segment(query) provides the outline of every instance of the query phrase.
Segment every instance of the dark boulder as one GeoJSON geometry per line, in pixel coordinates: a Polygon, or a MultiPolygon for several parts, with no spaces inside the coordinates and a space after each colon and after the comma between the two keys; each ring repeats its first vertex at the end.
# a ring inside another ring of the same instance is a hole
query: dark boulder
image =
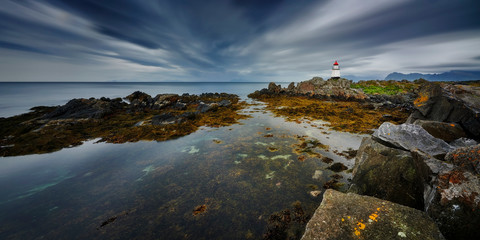
{"type": "Polygon", "coordinates": [[[177,123],[178,120],[176,116],[171,113],[165,113],[163,114],[154,116],[151,121],[153,125],[167,125],[177,123]]]}
{"type": "Polygon", "coordinates": [[[176,104],[179,98],[180,97],[176,94],[159,94],[154,98],[153,98],[149,106],[151,108],[155,110],[163,109],[164,108],[169,106],[174,105],[174,108],[179,109],[184,109],[182,108],[186,106],[181,106],[176,104]]]}
{"type": "Polygon", "coordinates": [[[370,137],[365,137],[362,142],[355,159],[355,165],[353,169],[353,173],[352,184],[349,191],[361,194],[372,196],[419,209],[424,209],[423,197],[425,180],[429,177],[425,175],[423,162],[418,162],[412,157],[411,152],[386,146],[374,140],[370,137]]]}
{"type": "Polygon", "coordinates": [[[418,119],[454,123],[460,124],[468,136],[478,140],[480,139],[480,87],[461,85],[444,84],[436,83],[425,83],[420,89],[418,95],[420,96],[413,102],[416,109],[406,122],[411,123],[418,119]]]}
{"type": "Polygon", "coordinates": [[[46,120],[57,119],[73,119],[90,118],[97,119],[102,118],[117,111],[122,110],[125,105],[120,98],[111,100],[107,98],[95,99],[96,98],[85,99],[72,99],[66,104],[57,108],[53,111],[43,116],[42,119],[48,119],[46,120]]]}
{"type": "Polygon", "coordinates": [[[218,103],[219,108],[220,107],[228,107],[232,105],[232,102],[229,100],[226,99],[221,101],[218,103]]]}
{"type": "Polygon", "coordinates": [[[413,123],[420,126],[433,136],[433,137],[441,139],[447,142],[451,142],[457,139],[464,137],[466,137],[466,135],[463,129],[459,124],[434,121],[422,120],[417,120],[413,123]]]}
{"type": "Polygon", "coordinates": [[[139,91],[137,91],[124,98],[130,102],[130,107],[131,111],[135,112],[142,111],[146,109],[151,108],[151,104],[153,103],[153,100],[150,95],[147,94],[139,91]]]}
{"type": "Polygon", "coordinates": [[[425,194],[427,200],[425,209],[427,213],[437,224],[444,235],[448,239],[480,239],[480,232],[477,230],[480,225],[480,195],[480,180],[477,175],[471,173],[460,168],[456,168],[449,171],[442,171],[434,178],[432,187],[425,194]]]}
{"type": "Polygon", "coordinates": [[[282,88],[281,90],[281,85],[277,85],[273,82],[270,82],[268,86],[268,91],[272,93],[277,93],[277,94],[281,92],[282,88]]]}
{"type": "Polygon", "coordinates": [[[409,207],[372,197],[359,195],[351,193],[343,193],[330,189],[325,191],[322,201],[307,225],[302,240],[306,240],[321,239],[326,240],[330,239],[334,240],[341,239],[345,240],[352,239],[402,239],[425,240],[444,239],[436,224],[423,212],[409,207]]]}

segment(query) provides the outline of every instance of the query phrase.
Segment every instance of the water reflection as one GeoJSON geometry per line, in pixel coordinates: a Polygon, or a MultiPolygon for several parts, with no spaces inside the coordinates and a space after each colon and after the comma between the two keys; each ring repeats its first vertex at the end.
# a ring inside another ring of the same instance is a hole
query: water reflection
{"type": "MultiPolygon", "coordinates": [[[[45,239],[67,238],[72,239],[153,239],[230,239],[261,238],[267,229],[267,223],[273,213],[289,208],[294,212],[302,212],[304,218],[311,215],[321,200],[321,196],[313,197],[312,191],[323,191],[322,187],[335,173],[325,168],[330,165],[319,158],[297,153],[294,149],[300,142],[301,136],[314,137],[330,149],[314,149],[320,154],[351,167],[353,162],[337,155],[332,151],[343,151],[349,148],[358,148],[362,136],[319,129],[320,123],[290,123],[265,112],[261,104],[243,110],[253,116],[240,124],[217,129],[204,128],[188,136],[164,142],[142,142],[122,144],[95,143],[95,139],[80,146],[49,154],[1,158],[0,173],[0,238],[45,239]]],[[[343,171],[336,177],[343,183],[350,176],[343,171]]]]}

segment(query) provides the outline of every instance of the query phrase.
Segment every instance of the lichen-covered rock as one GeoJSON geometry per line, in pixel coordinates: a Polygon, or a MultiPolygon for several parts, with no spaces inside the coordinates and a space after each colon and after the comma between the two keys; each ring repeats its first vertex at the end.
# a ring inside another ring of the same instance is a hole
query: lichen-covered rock
{"type": "Polygon", "coordinates": [[[431,218],[435,221],[444,235],[448,239],[480,239],[480,231],[478,231],[480,224],[480,180],[477,175],[471,173],[460,168],[456,168],[452,170],[440,172],[435,179],[432,187],[425,195],[428,200],[426,207],[426,211],[431,218]]]}
{"type": "Polygon", "coordinates": [[[42,119],[47,119],[51,120],[56,119],[75,119],[88,118],[97,119],[102,118],[107,115],[119,110],[123,109],[126,104],[122,102],[120,98],[111,100],[107,98],[103,98],[97,99],[93,98],[89,99],[85,99],[72,99],[66,104],[57,108],[53,111],[43,116],[42,119]]]}
{"type": "Polygon", "coordinates": [[[430,134],[424,129],[420,126],[411,124],[407,124],[395,125],[389,122],[385,122],[374,132],[372,136],[376,139],[378,139],[394,146],[406,150],[415,150],[417,149],[431,156],[439,157],[443,157],[445,154],[454,149],[454,148],[442,140],[434,137],[430,134]]]}
{"type": "Polygon", "coordinates": [[[476,174],[480,174],[480,144],[475,146],[465,147],[458,148],[450,152],[445,156],[445,160],[454,164],[455,165],[460,167],[466,170],[476,174]]]}
{"type": "Polygon", "coordinates": [[[450,123],[434,121],[424,120],[417,120],[413,123],[420,126],[433,136],[437,138],[441,139],[447,142],[451,142],[457,139],[464,137],[466,137],[466,135],[463,129],[459,124],[455,123],[450,123]]]}
{"type": "Polygon", "coordinates": [[[480,87],[459,85],[432,83],[426,83],[419,90],[419,97],[413,102],[416,109],[411,115],[407,122],[412,123],[417,119],[456,123],[460,124],[469,136],[480,140],[480,87]]]}
{"type": "Polygon", "coordinates": [[[353,239],[414,239],[423,240],[444,239],[437,226],[425,213],[415,209],[372,197],[359,195],[351,193],[344,194],[334,190],[328,189],[325,193],[321,204],[308,223],[304,234],[301,240],[307,240],[320,239],[325,240],[332,239],[340,239],[344,240],[353,239]]]}
{"type": "Polygon", "coordinates": [[[410,152],[395,148],[389,147],[375,141],[370,137],[365,137],[362,142],[355,159],[355,165],[353,169],[353,173],[352,184],[349,191],[357,193],[376,197],[419,209],[424,209],[423,201],[424,181],[427,177],[424,172],[418,169],[422,169],[421,162],[416,162],[410,152]]]}

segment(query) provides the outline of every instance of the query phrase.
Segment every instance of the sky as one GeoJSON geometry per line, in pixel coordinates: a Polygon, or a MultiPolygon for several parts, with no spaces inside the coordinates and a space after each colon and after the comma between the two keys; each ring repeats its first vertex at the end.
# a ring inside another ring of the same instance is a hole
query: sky
{"type": "Polygon", "coordinates": [[[438,73],[454,70],[480,70],[480,1],[476,0],[300,0],[156,0],[14,0],[2,0],[0,4],[0,81],[130,81],[153,82],[239,81],[280,82],[303,81],[315,76],[329,78],[333,61],[338,60],[342,75],[352,79],[382,79],[390,72],[401,72],[438,73]]]}

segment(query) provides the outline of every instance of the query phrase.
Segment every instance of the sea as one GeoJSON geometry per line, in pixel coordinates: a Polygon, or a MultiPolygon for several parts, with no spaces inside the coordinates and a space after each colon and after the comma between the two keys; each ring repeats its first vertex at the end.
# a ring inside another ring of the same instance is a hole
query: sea
{"type": "Polygon", "coordinates": [[[240,113],[251,116],[234,125],[217,128],[203,127],[190,135],[162,142],[151,141],[117,144],[101,142],[97,139],[90,139],[81,145],[46,154],[36,154],[12,157],[0,157],[0,239],[269,239],[285,236],[299,239],[303,233],[306,221],[312,216],[322,199],[322,195],[314,196],[311,191],[324,191],[323,185],[334,178],[346,187],[351,176],[348,171],[336,173],[328,169],[331,164],[318,157],[299,158],[301,154],[295,151],[302,139],[317,140],[329,148],[314,150],[326,158],[342,163],[351,169],[355,161],[337,154],[350,149],[358,149],[363,135],[338,132],[329,129],[327,122],[306,120],[299,122],[292,122],[272,114],[263,103],[248,98],[247,94],[267,87],[269,83],[0,83],[0,117],[8,117],[27,112],[34,106],[53,106],[62,105],[74,98],[106,97],[111,98],[124,97],[135,91],[141,91],[154,96],[159,93],[194,94],[212,92],[237,94],[241,99],[251,104],[240,113]]]}

